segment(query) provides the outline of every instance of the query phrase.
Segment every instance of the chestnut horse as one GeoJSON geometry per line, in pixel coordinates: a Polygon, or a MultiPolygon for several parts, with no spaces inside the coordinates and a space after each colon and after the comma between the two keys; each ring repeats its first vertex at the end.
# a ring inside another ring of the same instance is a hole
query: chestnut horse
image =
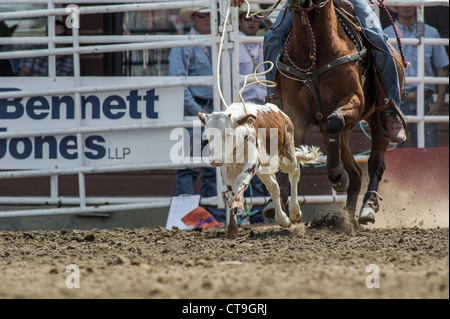
{"type": "MultiPolygon", "coordinates": [[[[343,27],[338,20],[348,20],[347,16],[337,15],[333,2],[329,0],[288,0],[290,7],[294,12],[294,22],[292,31],[288,36],[285,47],[277,61],[276,87],[273,94],[281,96],[283,111],[290,116],[295,128],[295,145],[303,144],[306,130],[312,124],[320,127],[322,138],[327,154],[327,173],[332,186],[337,192],[347,192],[347,197],[345,209],[349,213],[354,226],[356,227],[355,215],[357,202],[361,187],[362,172],[355,160],[349,146],[351,129],[363,119],[369,123],[372,140],[370,157],[368,161],[369,185],[364,197],[358,220],[359,224],[375,223],[375,213],[379,208],[379,197],[377,190],[385,168],[385,154],[389,141],[381,124],[379,113],[376,109],[377,91],[380,95],[383,87],[375,83],[375,71],[370,61],[369,52],[352,27],[343,27]]],[[[404,80],[404,69],[399,54],[391,47],[396,63],[401,87],[404,80]]],[[[284,179],[279,179],[280,184],[285,184],[284,179]]]]}

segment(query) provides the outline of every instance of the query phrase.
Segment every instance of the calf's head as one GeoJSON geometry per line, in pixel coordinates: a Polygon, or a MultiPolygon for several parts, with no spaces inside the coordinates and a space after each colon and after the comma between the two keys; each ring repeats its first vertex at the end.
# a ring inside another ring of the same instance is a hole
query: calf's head
{"type": "Polygon", "coordinates": [[[238,163],[241,157],[243,163],[243,153],[245,150],[245,146],[249,140],[255,141],[255,136],[252,134],[251,125],[256,118],[256,116],[252,114],[247,114],[238,118],[237,118],[230,113],[222,112],[215,112],[208,114],[199,112],[198,116],[204,125],[205,129],[202,137],[208,140],[210,149],[210,163],[212,166],[219,167],[226,163],[232,163],[237,161],[238,163]]]}

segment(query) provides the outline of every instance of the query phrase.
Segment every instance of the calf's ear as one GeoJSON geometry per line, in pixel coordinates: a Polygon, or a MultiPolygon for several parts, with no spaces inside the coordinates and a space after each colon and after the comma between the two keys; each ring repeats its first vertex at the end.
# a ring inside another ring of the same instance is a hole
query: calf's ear
{"type": "Polygon", "coordinates": [[[206,125],[206,121],[207,121],[208,114],[206,113],[199,112],[198,115],[199,118],[204,125],[206,125]]]}
{"type": "Polygon", "coordinates": [[[256,118],[256,116],[252,114],[246,114],[245,116],[238,120],[236,122],[237,125],[242,125],[246,123],[248,124],[252,124],[256,118]]]}

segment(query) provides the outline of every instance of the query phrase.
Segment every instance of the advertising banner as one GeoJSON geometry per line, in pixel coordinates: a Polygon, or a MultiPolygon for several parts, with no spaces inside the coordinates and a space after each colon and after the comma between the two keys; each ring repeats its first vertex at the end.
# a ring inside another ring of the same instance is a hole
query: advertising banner
{"type": "MultiPolygon", "coordinates": [[[[81,77],[81,87],[91,88],[120,85],[148,84],[150,88],[108,92],[82,93],[79,113],[81,117],[80,128],[108,127],[148,124],[182,122],[184,117],[184,87],[158,88],[151,88],[151,82],[164,80],[161,78],[141,77],[81,77]]],[[[83,163],[85,167],[131,164],[141,164],[169,162],[171,147],[177,142],[169,140],[172,128],[147,128],[116,131],[103,130],[99,132],[87,133],[82,134],[83,163]]],[[[0,99],[0,132],[34,132],[39,131],[76,128],[75,94],[57,95],[43,95],[37,96],[0,99]]],[[[74,167],[78,162],[78,155],[76,134],[58,134],[24,137],[0,138],[0,169],[45,169],[74,167]]],[[[70,77],[49,78],[23,77],[2,78],[0,85],[0,92],[54,90],[74,87],[74,79],[70,77]]]]}

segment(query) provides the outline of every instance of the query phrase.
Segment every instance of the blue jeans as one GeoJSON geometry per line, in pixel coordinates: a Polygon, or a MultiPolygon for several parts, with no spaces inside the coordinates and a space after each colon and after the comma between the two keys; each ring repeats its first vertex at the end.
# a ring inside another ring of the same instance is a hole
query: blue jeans
{"type": "MultiPolygon", "coordinates": [[[[348,0],[354,5],[354,13],[359,19],[369,40],[375,45],[385,51],[390,52],[387,42],[388,37],[383,32],[378,18],[371,8],[366,0],[348,0]]],[[[396,68],[395,60],[392,56],[388,54],[375,49],[370,51],[374,62],[380,72],[382,78],[387,91],[388,97],[393,99],[396,104],[400,106],[400,90],[396,68]]],[[[264,37],[264,59],[275,63],[280,51],[284,46],[289,28],[293,25],[293,11],[288,11],[284,21],[276,30],[268,30],[264,37]]],[[[273,80],[275,76],[276,68],[266,75],[267,80],[273,80]]],[[[282,21],[283,13],[280,13],[277,18],[274,24],[275,29],[282,21]]],[[[267,88],[268,96],[272,93],[273,88],[267,88]]],[[[265,64],[266,71],[269,65],[265,64]]]]}
{"type": "MultiPolygon", "coordinates": [[[[425,123],[425,147],[437,147],[438,127],[437,123],[425,123]]],[[[402,111],[405,115],[417,115],[417,107],[416,103],[411,103],[406,100],[402,100],[400,107],[402,111]]],[[[417,136],[417,123],[408,123],[407,131],[410,135],[411,142],[413,147],[417,147],[418,143],[417,136]]],[[[429,110],[428,103],[434,103],[433,96],[429,96],[424,100],[425,108],[424,112],[426,115],[429,110]]],[[[397,147],[404,147],[405,142],[397,144],[397,147]]]]}

